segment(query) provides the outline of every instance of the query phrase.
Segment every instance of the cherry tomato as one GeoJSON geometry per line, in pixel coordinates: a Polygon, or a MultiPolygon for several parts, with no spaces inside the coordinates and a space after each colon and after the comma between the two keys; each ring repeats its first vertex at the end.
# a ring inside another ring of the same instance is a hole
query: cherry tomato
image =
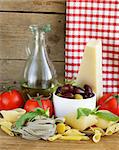
{"type": "Polygon", "coordinates": [[[34,109],[39,107],[44,109],[45,110],[49,109],[50,115],[51,117],[53,114],[53,109],[54,111],[53,106],[53,105],[51,100],[47,98],[41,98],[39,101],[37,98],[36,96],[36,98],[32,98],[28,100],[27,101],[24,106],[24,108],[27,112],[34,111],[34,109]]]}
{"type": "Polygon", "coordinates": [[[24,102],[23,98],[20,92],[16,90],[12,90],[10,91],[4,92],[0,94],[0,110],[9,110],[17,108],[22,107],[24,102]]]}
{"type": "Polygon", "coordinates": [[[28,99],[30,100],[27,100],[24,106],[24,108],[26,111],[27,112],[34,111],[34,109],[40,107],[40,106],[37,100],[33,99],[28,99]]]}

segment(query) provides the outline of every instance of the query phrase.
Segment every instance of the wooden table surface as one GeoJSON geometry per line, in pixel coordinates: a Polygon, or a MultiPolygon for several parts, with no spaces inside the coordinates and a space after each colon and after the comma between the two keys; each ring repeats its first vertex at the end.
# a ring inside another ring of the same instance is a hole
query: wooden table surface
{"type": "Polygon", "coordinates": [[[58,140],[54,142],[48,142],[40,140],[38,141],[31,141],[22,139],[19,137],[11,137],[4,133],[0,130],[0,150],[114,150],[119,150],[119,133],[117,133],[111,136],[106,136],[102,138],[100,142],[96,144],[91,141],[66,141],[58,140]]]}

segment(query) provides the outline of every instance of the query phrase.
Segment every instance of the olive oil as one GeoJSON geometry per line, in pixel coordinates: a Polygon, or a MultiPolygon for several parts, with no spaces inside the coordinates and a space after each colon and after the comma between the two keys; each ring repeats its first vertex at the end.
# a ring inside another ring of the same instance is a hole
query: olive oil
{"type": "Polygon", "coordinates": [[[28,84],[25,83],[23,84],[22,84],[21,88],[24,99],[27,100],[28,100],[30,95],[30,97],[34,97],[42,95],[45,97],[47,97],[51,95],[51,88],[43,89],[39,87],[40,88],[33,88],[26,85],[28,84]]]}

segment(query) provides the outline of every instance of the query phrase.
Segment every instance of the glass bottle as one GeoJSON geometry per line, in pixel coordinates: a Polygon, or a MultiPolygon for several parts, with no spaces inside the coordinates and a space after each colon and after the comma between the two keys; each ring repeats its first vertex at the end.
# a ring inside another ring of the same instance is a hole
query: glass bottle
{"type": "Polygon", "coordinates": [[[28,47],[29,57],[28,57],[24,71],[24,77],[25,83],[22,85],[23,93],[26,96],[28,94],[31,96],[36,96],[37,92],[38,93],[41,95],[49,96],[49,89],[57,82],[56,77],[56,72],[53,65],[48,56],[46,48],[47,48],[46,46],[45,33],[51,31],[51,28],[49,24],[42,27],[40,27],[37,25],[31,25],[30,27],[33,37],[31,45],[31,47],[28,47]]]}

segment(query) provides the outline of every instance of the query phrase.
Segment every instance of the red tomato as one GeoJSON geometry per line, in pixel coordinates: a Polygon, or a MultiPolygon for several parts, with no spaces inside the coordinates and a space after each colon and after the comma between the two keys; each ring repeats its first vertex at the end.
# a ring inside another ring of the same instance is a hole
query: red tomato
{"type": "Polygon", "coordinates": [[[33,99],[29,99],[29,101],[28,99],[24,106],[24,108],[26,111],[27,112],[34,111],[34,109],[40,107],[40,106],[37,100],[33,99]]]}
{"type": "Polygon", "coordinates": [[[18,108],[22,106],[24,102],[23,98],[20,92],[16,90],[10,90],[12,91],[4,92],[1,94],[0,95],[0,110],[8,110],[18,108]]]}
{"type": "Polygon", "coordinates": [[[119,99],[119,95],[111,94],[113,93],[109,93],[107,94],[106,94],[97,101],[97,106],[99,106],[99,110],[107,110],[117,115],[119,115],[119,105],[118,101],[119,99]]]}
{"type": "Polygon", "coordinates": [[[45,110],[49,109],[50,115],[51,116],[52,116],[54,112],[53,105],[51,101],[52,100],[46,99],[41,99],[42,107],[44,110],[45,110]]]}
{"type": "Polygon", "coordinates": [[[53,105],[50,99],[46,98],[42,98],[39,100],[36,99],[38,98],[34,98],[27,100],[27,101],[24,106],[24,108],[27,112],[34,111],[34,109],[39,107],[44,109],[45,110],[49,109],[50,115],[51,117],[53,114],[53,105]]]}

